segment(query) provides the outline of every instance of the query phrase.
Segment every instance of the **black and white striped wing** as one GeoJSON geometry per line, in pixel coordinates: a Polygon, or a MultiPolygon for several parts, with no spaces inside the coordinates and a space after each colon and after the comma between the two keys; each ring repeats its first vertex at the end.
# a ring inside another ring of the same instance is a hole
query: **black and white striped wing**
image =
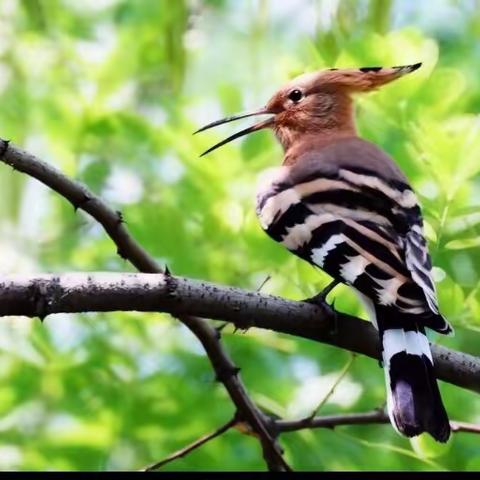
{"type": "Polygon", "coordinates": [[[421,232],[422,224],[420,211],[413,193],[406,184],[393,184],[380,177],[378,173],[356,168],[343,167],[328,171],[318,165],[314,168],[305,169],[303,175],[283,167],[276,172],[275,179],[260,190],[257,201],[257,213],[263,227],[269,235],[300,257],[321,268],[333,277],[355,288],[377,305],[392,306],[405,313],[425,317],[425,325],[443,332],[449,326],[438,313],[435,292],[430,272],[431,268],[425,241],[421,232]]]}
{"type": "Polygon", "coordinates": [[[415,284],[421,288],[429,309],[435,315],[439,315],[438,302],[434,283],[432,277],[432,268],[431,261],[423,231],[423,222],[420,208],[415,195],[407,183],[399,182],[390,182],[380,176],[378,172],[361,172],[346,169],[340,169],[339,174],[353,185],[357,186],[363,194],[376,196],[388,208],[387,215],[391,223],[391,239],[396,244],[403,259],[409,275],[415,284]]]}
{"type": "Polygon", "coordinates": [[[430,309],[433,313],[438,314],[438,305],[436,291],[432,278],[431,268],[432,269],[431,261],[421,225],[417,223],[412,228],[407,234],[405,240],[405,258],[407,266],[411,273],[413,279],[422,289],[424,293],[430,309]]]}

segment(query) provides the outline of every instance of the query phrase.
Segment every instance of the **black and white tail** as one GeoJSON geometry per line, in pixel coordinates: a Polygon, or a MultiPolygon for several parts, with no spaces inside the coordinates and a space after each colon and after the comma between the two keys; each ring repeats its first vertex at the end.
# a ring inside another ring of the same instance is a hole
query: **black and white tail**
{"type": "Polygon", "coordinates": [[[446,442],[450,435],[450,429],[449,420],[442,401],[433,369],[433,360],[428,340],[423,327],[414,322],[413,316],[395,312],[395,319],[385,317],[386,313],[384,309],[376,314],[382,347],[382,355],[386,381],[388,413],[392,424],[400,433],[408,437],[413,437],[427,431],[433,438],[440,442],[446,442]]]}

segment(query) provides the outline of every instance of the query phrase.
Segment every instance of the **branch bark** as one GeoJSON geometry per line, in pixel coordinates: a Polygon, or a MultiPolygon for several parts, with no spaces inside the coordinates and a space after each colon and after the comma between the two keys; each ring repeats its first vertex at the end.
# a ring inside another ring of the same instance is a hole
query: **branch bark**
{"type": "MultiPolygon", "coordinates": [[[[279,432],[283,433],[297,431],[305,429],[326,428],[332,429],[339,426],[352,425],[386,424],[390,424],[389,418],[384,409],[379,408],[371,411],[365,412],[341,414],[333,415],[319,416],[311,418],[309,417],[297,420],[279,420],[274,423],[279,432]]],[[[450,421],[452,431],[457,433],[459,432],[480,434],[480,425],[462,422],[450,421]]]]}
{"type": "MultiPolygon", "coordinates": [[[[163,273],[163,270],[141,245],[136,242],[125,227],[122,214],[112,209],[83,185],[71,179],[52,166],[7,141],[0,139],[0,160],[14,169],[35,178],[68,200],[76,210],[81,209],[88,213],[101,225],[117,247],[117,253],[143,273],[163,273]]],[[[264,459],[270,471],[289,471],[290,468],[283,458],[281,448],[269,432],[267,419],[250,398],[244,385],[239,376],[239,369],[234,363],[222,345],[217,331],[203,319],[195,317],[176,317],[187,326],[203,345],[218,379],[222,382],[237,410],[237,414],[248,423],[257,434],[262,447],[264,459]]]]}
{"type": "MultiPolygon", "coordinates": [[[[325,343],[375,358],[379,358],[378,334],[369,322],[339,312],[335,312],[336,326],[333,333],[331,326],[334,315],[330,309],[304,302],[299,302],[234,287],[216,285],[208,282],[161,274],[107,273],[68,273],[59,275],[12,275],[0,277],[0,316],[8,315],[45,316],[56,313],[68,313],[94,311],[130,311],[165,312],[188,319],[190,315],[197,315],[230,322],[241,328],[247,326],[272,330],[325,343]]],[[[480,358],[441,346],[432,344],[436,375],[440,379],[466,389],[480,393],[480,358]]],[[[195,323],[189,327],[203,337],[207,351],[218,375],[228,373],[236,368],[234,364],[218,357],[217,347],[212,347],[218,340],[218,332],[204,322],[200,323],[201,327],[208,325],[208,331],[201,333],[195,323]]]]}
{"type": "Polygon", "coordinates": [[[390,422],[388,416],[383,409],[379,408],[368,412],[352,413],[333,415],[312,417],[308,417],[297,420],[280,420],[276,422],[277,429],[281,432],[291,432],[305,429],[320,428],[334,428],[338,426],[347,425],[385,424],[390,422]]]}

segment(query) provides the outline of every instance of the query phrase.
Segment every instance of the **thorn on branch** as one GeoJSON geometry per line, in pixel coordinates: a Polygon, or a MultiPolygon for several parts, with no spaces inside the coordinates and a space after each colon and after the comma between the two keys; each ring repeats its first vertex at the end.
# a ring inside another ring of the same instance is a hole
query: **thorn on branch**
{"type": "Polygon", "coordinates": [[[219,368],[216,373],[215,382],[224,383],[230,378],[233,377],[237,376],[241,370],[239,367],[234,366],[232,367],[227,367],[219,368]]]}
{"type": "Polygon", "coordinates": [[[331,324],[328,332],[331,337],[337,337],[339,331],[338,324],[338,319],[337,312],[335,308],[335,301],[336,299],[334,298],[329,306],[328,304],[327,304],[331,311],[332,316],[331,319],[331,324]]]}
{"type": "Polygon", "coordinates": [[[117,254],[124,260],[128,260],[128,255],[119,247],[117,247],[117,254]]]}
{"type": "MultiPolygon", "coordinates": [[[[10,140],[3,140],[3,143],[2,148],[0,152],[0,158],[3,158],[6,154],[8,150],[10,142],[10,140]]],[[[11,167],[15,169],[15,166],[14,168],[12,164],[11,167]]]]}
{"type": "Polygon", "coordinates": [[[118,210],[116,210],[117,219],[118,223],[118,225],[121,225],[122,223],[126,223],[124,219],[124,216],[122,212],[118,210]]]}
{"type": "Polygon", "coordinates": [[[164,275],[168,277],[172,277],[171,272],[167,264],[165,264],[164,271],[164,275]]]}
{"type": "Polygon", "coordinates": [[[32,302],[35,306],[35,315],[42,323],[49,313],[48,310],[48,303],[46,299],[47,292],[47,288],[45,284],[39,283],[31,286],[32,294],[32,302]]]}
{"type": "Polygon", "coordinates": [[[77,212],[77,210],[82,209],[83,206],[88,202],[92,200],[92,197],[87,194],[83,192],[82,191],[83,198],[78,203],[72,202],[73,208],[74,208],[74,212],[77,212]]]}
{"type": "Polygon", "coordinates": [[[46,294],[46,290],[44,286],[40,285],[37,291],[37,295],[35,301],[37,316],[40,320],[43,324],[43,322],[47,315],[47,306],[46,301],[44,295],[46,294]]]}
{"type": "Polygon", "coordinates": [[[227,326],[229,322],[225,322],[220,325],[216,327],[215,328],[217,335],[217,339],[220,340],[223,329],[227,326]]]}
{"type": "Polygon", "coordinates": [[[166,274],[165,273],[166,292],[168,297],[173,298],[177,297],[177,282],[175,278],[170,273],[166,274]]]}
{"type": "MultiPolygon", "coordinates": [[[[251,327],[255,326],[255,322],[253,320],[249,319],[243,319],[241,320],[237,319],[234,324],[234,328],[233,333],[237,333],[238,330],[242,333],[246,333],[251,327]]],[[[240,309],[240,307],[238,307],[238,312],[240,309]]]]}
{"type": "Polygon", "coordinates": [[[250,328],[251,327],[246,327],[234,326],[233,332],[235,335],[238,331],[241,334],[246,334],[250,328]]]}

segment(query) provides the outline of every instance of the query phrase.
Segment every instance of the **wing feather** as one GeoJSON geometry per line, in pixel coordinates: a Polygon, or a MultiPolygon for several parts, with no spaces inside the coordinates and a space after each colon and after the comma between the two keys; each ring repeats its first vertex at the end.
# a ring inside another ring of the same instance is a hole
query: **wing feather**
{"type": "Polygon", "coordinates": [[[266,232],[298,256],[321,268],[335,278],[350,285],[379,305],[390,305],[404,312],[423,316],[425,325],[445,333],[451,328],[439,313],[437,298],[431,271],[431,262],[423,232],[421,211],[414,193],[404,177],[394,165],[390,158],[367,143],[357,140],[343,143],[341,148],[309,152],[290,169],[281,168],[277,179],[273,178],[265,189],[258,192],[257,213],[266,232]],[[382,161],[387,168],[377,168],[382,161]],[[358,148],[366,144],[369,148],[358,148]]]}

